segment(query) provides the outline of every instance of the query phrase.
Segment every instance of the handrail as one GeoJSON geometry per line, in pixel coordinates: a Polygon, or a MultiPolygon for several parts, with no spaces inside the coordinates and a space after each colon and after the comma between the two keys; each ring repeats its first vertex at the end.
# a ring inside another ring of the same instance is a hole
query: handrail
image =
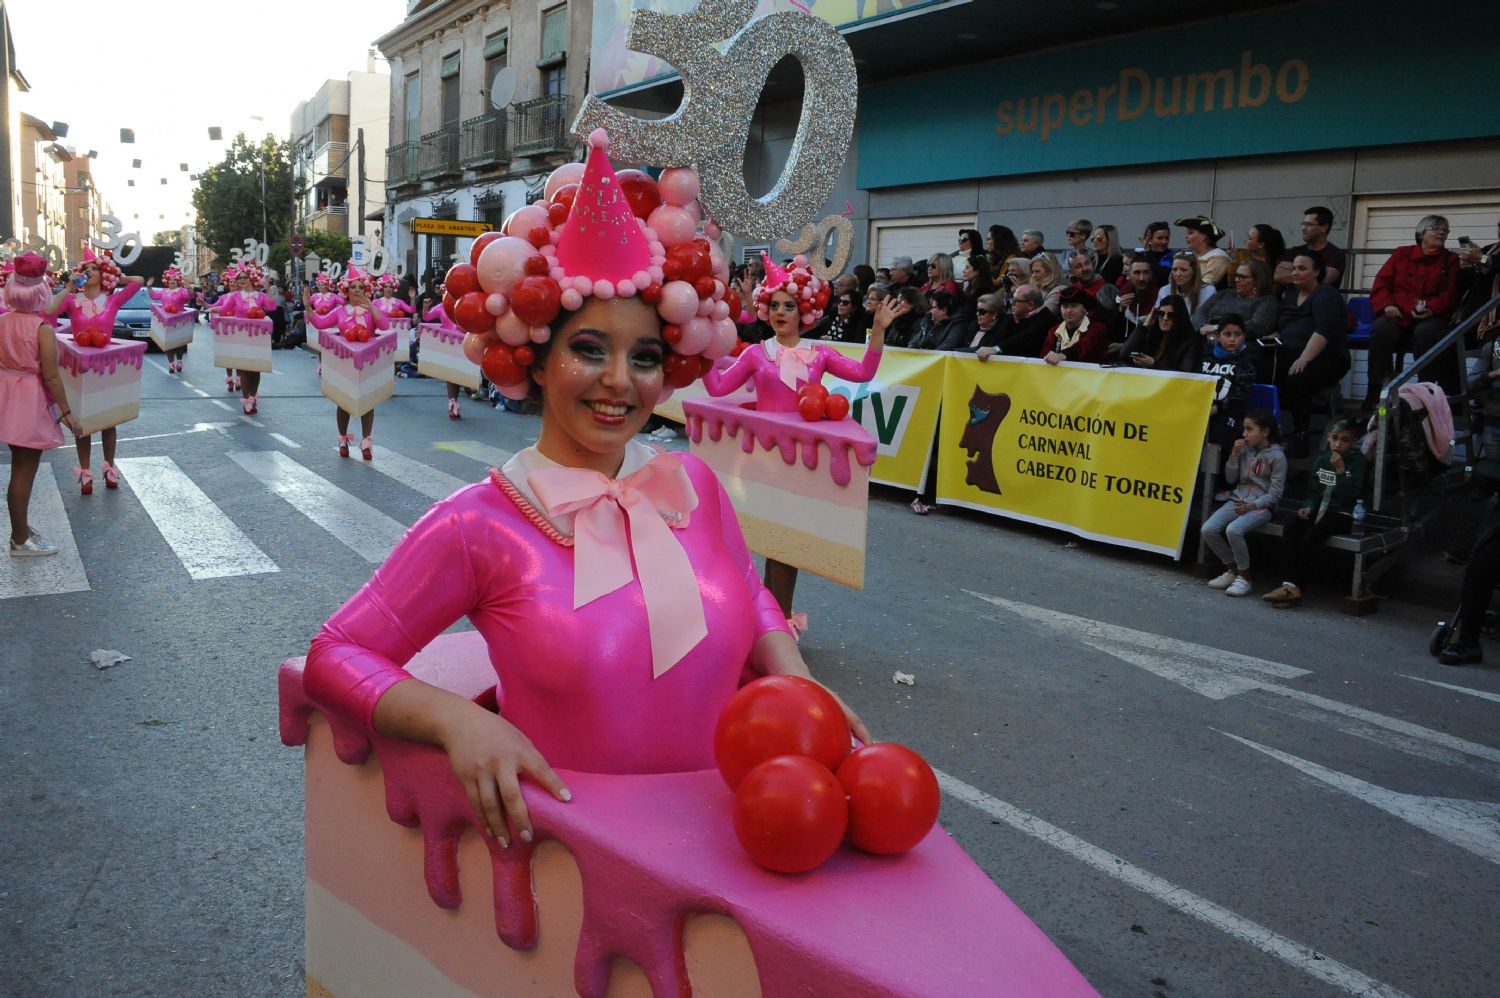
{"type": "MultiPolygon", "coordinates": [[[[1468,413],[1468,381],[1461,344],[1469,332],[1477,327],[1482,318],[1492,310],[1500,307],[1500,296],[1496,296],[1452,328],[1430,348],[1390,381],[1384,390],[1377,415],[1376,464],[1373,503],[1375,510],[1382,509],[1384,500],[1388,429],[1399,430],[1399,408],[1396,404],[1400,388],[1408,382],[1413,382],[1418,373],[1448,350],[1456,350],[1460,376],[1460,398],[1464,400],[1460,411],[1468,413]]],[[[1403,522],[1409,522],[1409,507],[1406,490],[1403,486],[1400,490],[1403,508],[1402,514],[1403,522]]],[[[1469,452],[1472,458],[1473,441],[1469,440],[1469,452]]]]}

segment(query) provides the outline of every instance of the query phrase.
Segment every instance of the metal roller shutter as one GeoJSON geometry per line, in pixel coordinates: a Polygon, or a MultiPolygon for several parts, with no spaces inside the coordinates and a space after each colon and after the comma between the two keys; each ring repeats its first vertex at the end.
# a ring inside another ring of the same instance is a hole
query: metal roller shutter
{"type": "MultiPolygon", "coordinates": [[[[975,228],[976,216],[972,215],[950,216],[873,220],[870,244],[875,249],[870,262],[873,267],[888,266],[896,256],[908,256],[914,261],[920,261],[937,252],[952,254],[957,252],[957,235],[959,228],[975,228]]],[[[919,281],[926,279],[919,275],[919,281]]]]}
{"type": "Polygon", "coordinates": [[[1373,198],[1361,201],[1355,208],[1354,245],[1375,251],[1361,255],[1357,263],[1354,284],[1346,279],[1343,286],[1370,289],[1379,270],[1395,247],[1413,243],[1415,226],[1427,214],[1440,214],[1448,218],[1450,225],[1449,248],[1456,248],[1458,236],[1467,235],[1481,245],[1488,245],[1496,240],[1496,222],[1500,215],[1500,192],[1478,192],[1461,195],[1414,195],[1395,198],[1373,198]]]}

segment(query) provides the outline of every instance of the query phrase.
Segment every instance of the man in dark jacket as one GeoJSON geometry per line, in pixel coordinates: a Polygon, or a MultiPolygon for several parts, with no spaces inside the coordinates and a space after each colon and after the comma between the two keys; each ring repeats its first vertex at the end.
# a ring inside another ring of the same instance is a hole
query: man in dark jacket
{"type": "Polygon", "coordinates": [[[1009,315],[997,319],[990,331],[985,335],[976,351],[976,355],[982,362],[997,353],[1009,356],[1037,357],[1047,333],[1055,321],[1051,312],[1043,307],[1044,296],[1031,285],[1023,284],[1015,289],[1009,315]]]}

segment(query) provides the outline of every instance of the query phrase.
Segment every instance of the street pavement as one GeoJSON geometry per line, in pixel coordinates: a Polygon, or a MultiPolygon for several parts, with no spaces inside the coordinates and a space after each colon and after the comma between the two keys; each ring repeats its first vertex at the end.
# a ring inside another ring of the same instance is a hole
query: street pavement
{"type": "MultiPolygon", "coordinates": [[[[902,494],[882,491],[871,500],[867,588],[856,592],[804,575],[796,604],[812,621],[801,648],[815,673],[845,696],[880,738],[912,745],[943,774],[943,826],[1106,996],[1474,995],[1500,993],[1493,910],[1500,893],[1500,676],[1494,668],[1443,669],[1424,650],[1435,611],[1394,601],[1362,620],[1338,613],[1336,590],[1290,613],[1212,592],[1174,563],[967,513],[913,517],[902,494]]],[[[41,529],[67,549],[48,565],[0,565],[0,993],[20,995],[302,995],[302,754],[278,742],[275,675],[433,501],[533,440],[538,421],[467,402],[461,423],[447,420],[440,384],[408,379],[378,412],[375,462],[337,458],[332,405],[319,395],[312,354],[279,351],[256,418],[242,418],[214,368],[203,329],[182,378],[168,377],[157,353],[146,360],[141,418],[121,429],[122,489],[78,495],[70,449],[50,453],[33,504],[41,529]],[[87,657],[107,648],[131,660],[101,672],[87,657]]]]}

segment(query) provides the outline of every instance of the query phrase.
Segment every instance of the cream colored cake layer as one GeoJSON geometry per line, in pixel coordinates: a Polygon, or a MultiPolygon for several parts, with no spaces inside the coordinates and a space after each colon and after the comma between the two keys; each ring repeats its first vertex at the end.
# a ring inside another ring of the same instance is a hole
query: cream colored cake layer
{"type": "Polygon", "coordinates": [[[394,394],[394,370],[389,360],[379,360],[362,371],[355,372],[351,361],[338,358],[329,353],[324,354],[321,378],[322,393],[355,418],[371,411],[394,394]]]}
{"type": "Polygon", "coordinates": [[[153,316],[150,331],[150,337],[161,350],[174,350],[189,345],[193,340],[196,326],[196,322],[186,322],[170,326],[166,326],[153,316]]]}
{"type": "Polygon", "coordinates": [[[269,335],[256,337],[252,343],[248,338],[227,339],[221,335],[215,334],[213,361],[215,367],[270,373],[273,369],[272,364],[271,339],[269,335]]]}
{"type": "Polygon", "coordinates": [[[82,424],[84,433],[89,434],[136,419],[139,415],[140,371],[127,365],[121,365],[114,374],[104,375],[93,372],[74,377],[65,371],[60,371],[69,408],[73,410],[82,424]]]}

